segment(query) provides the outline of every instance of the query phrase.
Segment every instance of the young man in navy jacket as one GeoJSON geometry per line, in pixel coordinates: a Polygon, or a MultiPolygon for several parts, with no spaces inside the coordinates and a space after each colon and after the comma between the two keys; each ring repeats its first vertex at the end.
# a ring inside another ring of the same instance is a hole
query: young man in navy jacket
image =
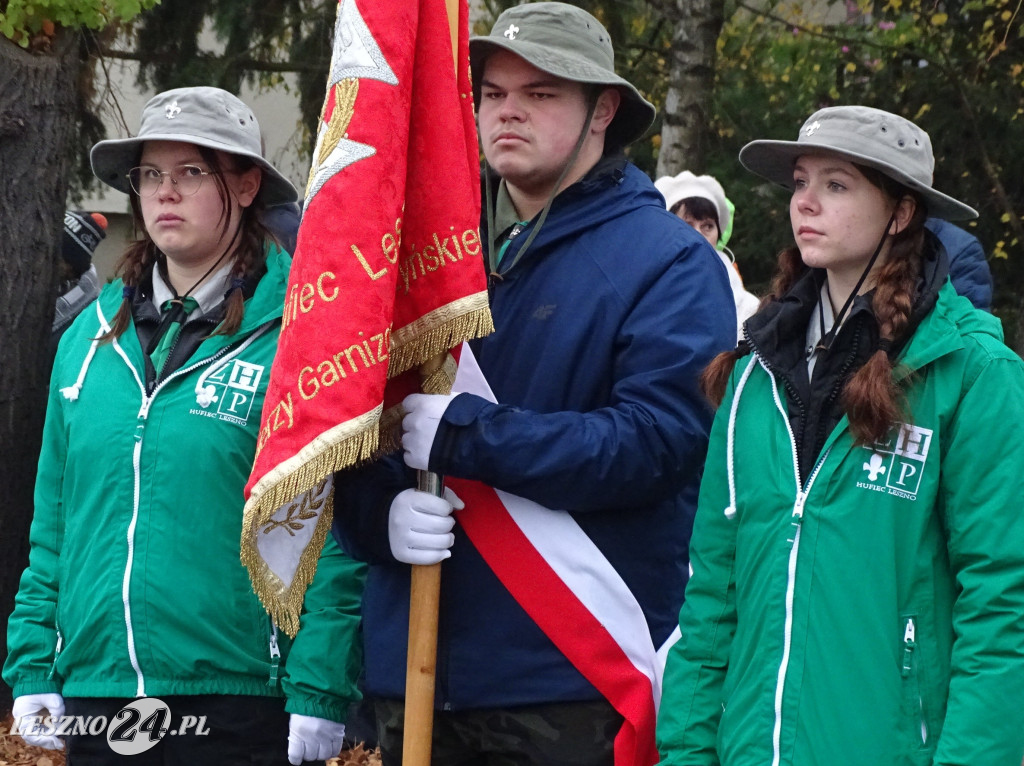
{"type": "Polygon", "coordinates": [[[707,241],[670,213],[649,179],[621,151],[648,130],[656,111],[630,83],[615,74],[609,34],[593,16],[574,6],[547,1],[505,10],[489,35],[470,40],[481,144],[487,161],[484,228],[495,332],[464,349],[453,395],[412,395],[404,403],[403,461],[387,460],[336,477],[336,534],[350,553],[371,563],[364,599],[365,688],[375,705],[384,765],[400,764],[411,564],[443,564],[433,753],[434,763],[611,764],[632,748],[653,749],[653,707],[660,688],[660,654],[674,631],[688,573],[688,542],[712,413],[696,379],[710,358],[736,342],[735,313],[726,273],[707,241]],[[458,494],[439,498],[413,489],[412,469],[439,471],[458,494]]]}

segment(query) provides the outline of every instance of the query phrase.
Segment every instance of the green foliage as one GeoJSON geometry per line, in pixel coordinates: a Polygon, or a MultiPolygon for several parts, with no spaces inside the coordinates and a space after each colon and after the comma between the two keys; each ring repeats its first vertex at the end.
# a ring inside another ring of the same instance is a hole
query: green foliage
{"type": "MultiPolygon", "coordinates": [[[[760,292],[767,288],[777,252],[791,242],[787,193],[750,175],[737,161],[738,152],[748,141],[760,138],[794,139],[804,119],[819,107],[837,104],[866,104],[898,113],[920,124],[932,137],[936,163],[935,186],[979,209],[980,220],[965,224],[989,252],[996,284],[996,312],[1005,318],[1011,344],[1024,313],[1024,244],[1021,232],[1024,209],[1024,63],[1021,0],[861,0],[839,4],[771,0],[766,3],[729,0],[716,63],[714,104],[709,105],[712,133],[706,171],[718,178],[737,207],[735,235],[729,245],[736,251],[747,285],[760,292]]],[[[672,20],[659,14],[655,3],[576,0],[612,28],[619,72],[630,78],[662,112],[672,20]]],[[[643,170],[653,174],[659,140],[656,134],[632,148],[631,156],[643,170]]],[[[485,0],[485,18],[475,31],[484,34],[500,11],[518,0],[485,0]]]]}
{"type": "Polygon", "coordinates": [[[84,28],[99,30],[117,20],[127,20],[136,16],[145,9],[152,6],[160,0],[8,0],[0,3],[0,34],[24,47],[28,47],[31,40],[38,35],[53,36],[54,25],[71,29],[84,28]]]}
{"type": "Polygon", "coordinates": [[[826,23],[803,17],[794,7],[777,4],[767,8],[741,8],[728,19],[720,39],[714,110],[719,146],[713,153],[712,169],[737,205],[735,246],[747,280],[762,288],[771,270],[775,252],[791,241],[784,191],[775,191],[744,171],[734,158],[748,140],[762,138],[794,139],[803,120],[819,107],[835,104],[867,104],[903,115],[925,128],[932,138],[936,161],[935,186],[979,209],[980,220],[966,225],[991,255],[997,290],[997,306],[1007,314],[1020,297],[1024,263],[1020,233],[1024,202],[1024,109],[1024,44],[1016,0],[980,0],[940,3],[927,0],[886,0],[871,5],[862,2],[858,12],[826,23]]]}

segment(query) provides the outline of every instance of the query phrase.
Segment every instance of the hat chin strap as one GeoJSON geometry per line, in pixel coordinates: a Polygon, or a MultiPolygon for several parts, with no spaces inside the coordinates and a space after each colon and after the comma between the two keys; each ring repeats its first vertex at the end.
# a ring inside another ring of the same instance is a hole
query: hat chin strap
{"type": "MultiPolygon", "coordinates": [[[[554,200],[579,156],[588,133],[591,122],[595,113],[600,92],[596,91],[588,100],[588,110],[579,136],[571,154],[543,207],[531,232],[505,271],[511,269],[525,253],[543,226],[554,200]]],[[[494,204],[490,174],[485,172],[485,194],[487,198],[487,224],[488,238],[492,240],[488,253],[490,275],[500,279],[501,275],[497,271],[497,254],[493,245],[495,217],[494,204]]]]}
{"type": "Polygon", "coordinates": [[[889,229],[895,221],[896,211],[894,210],[872,255],[865,268],[841,309],[835,316],[832,328],[822,336],[817,345],[815,350],[828,351],[846,315],[877,260],[889,234],[889,229]]]}

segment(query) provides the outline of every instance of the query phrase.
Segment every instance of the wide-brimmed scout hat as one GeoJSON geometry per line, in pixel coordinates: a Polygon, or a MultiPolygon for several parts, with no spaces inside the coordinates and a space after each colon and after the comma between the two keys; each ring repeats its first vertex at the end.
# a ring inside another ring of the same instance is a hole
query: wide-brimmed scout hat
{"type": "Polygon", "coordinates": [[[233,94],[219,88],[201,86],[169,90],[152,97],[143,109],[139,133],[133,138],[99,141],[91,150],[90,159],[94,174],[103,182],[124,193],[132,193],[127,174],[139,162],[143,142],[161,140],[189,143],[249,158],[263,170],[259,196],[267,206],[294,201],[299,197],[295,187],[263,157],[260,127],[251,109],[233,94]]]}
{"type": "Polygon", "coordinates": [[[614,72],[614,54],[610,36],[604,27],[594,16],[580,8],[559,2],[538,2],[516,6],[501,13],[488,36],[474,36],[469,40],[470,59],[476,97],[479,102],[479,87],[486,58],[497,50],[505,50],[515,54],[542,71],[560,78],[585,84],[615,86],[622,95],[622,100],[606,135],[610,144],[625,146],[641,137],[655,120],[656,110],[631,83],[614,72]]]}
{"type": "Polygon", "coordinates": [[[929,135],[912,122],[892,113],[865,106],[837,106],[822,109],[811,115],[802,126],[796,141],[757,140],[749,143],[740,150],[739,159],[749,171],[791,189],[794,161],[801,155],[822,153],[835,154],[854,163],[874,168],[921,195],[927,203],[929,215],[953,221],[979,217],[977,210],[933,188],[934,157],[929,135]]]}

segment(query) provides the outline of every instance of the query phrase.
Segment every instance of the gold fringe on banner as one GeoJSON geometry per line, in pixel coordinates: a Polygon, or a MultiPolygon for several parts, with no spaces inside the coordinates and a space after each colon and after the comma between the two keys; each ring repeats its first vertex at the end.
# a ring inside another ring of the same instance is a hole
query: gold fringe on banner
{"type": "Polygon", "coordinates": [[[379,424],[379,438],[378,447],[374,455],[374,459],[397,450],[401,447],[401,439],[402,433],[401,422],[405,413],[399,403],[383,411],[379,424]]]}
{"type": "Polygon", "coordinates": [[[443,364],[437,370],[422,378],[421,385],[421,391],[425,394],[435,394],[446,395],[450,393],[457,373],[457,364],[453,356],[449,353],[445,357],[443,364]]]}
{"type": "Polygon", "coordinates": [[[373,410],[319,435],[295,455],[268,472],[254,487],[244,509],[241,543],[241,560],[248,570],[253,588],[266,610],[280,628],[293,638],[297,632],[305,592],[315,573],[320,554],[333,520],[333,485],[326,498],[321,498],[328,479],[337,471],[369,459],[378,451],[378,430],[382,407],[378,406],[373,410]],[[273,532],[281,533],[283,527],[298,528],[316,516],[314,533],[300,554],[298,566],[290,584],[283,582],[269,567],[260,555],[257,543],[258,535],[273,532]],[[284,521],[272,517],[289,504],[284,521]]]}
{"type": "Polygon", "coordinates": [[[484,336],[494,332],[493,323],[489,308],[488,295],[485,290],[452,302],[393,332],[388,373],[388,378],[393,378],[432,359],[465,341],[484,336]]]}

